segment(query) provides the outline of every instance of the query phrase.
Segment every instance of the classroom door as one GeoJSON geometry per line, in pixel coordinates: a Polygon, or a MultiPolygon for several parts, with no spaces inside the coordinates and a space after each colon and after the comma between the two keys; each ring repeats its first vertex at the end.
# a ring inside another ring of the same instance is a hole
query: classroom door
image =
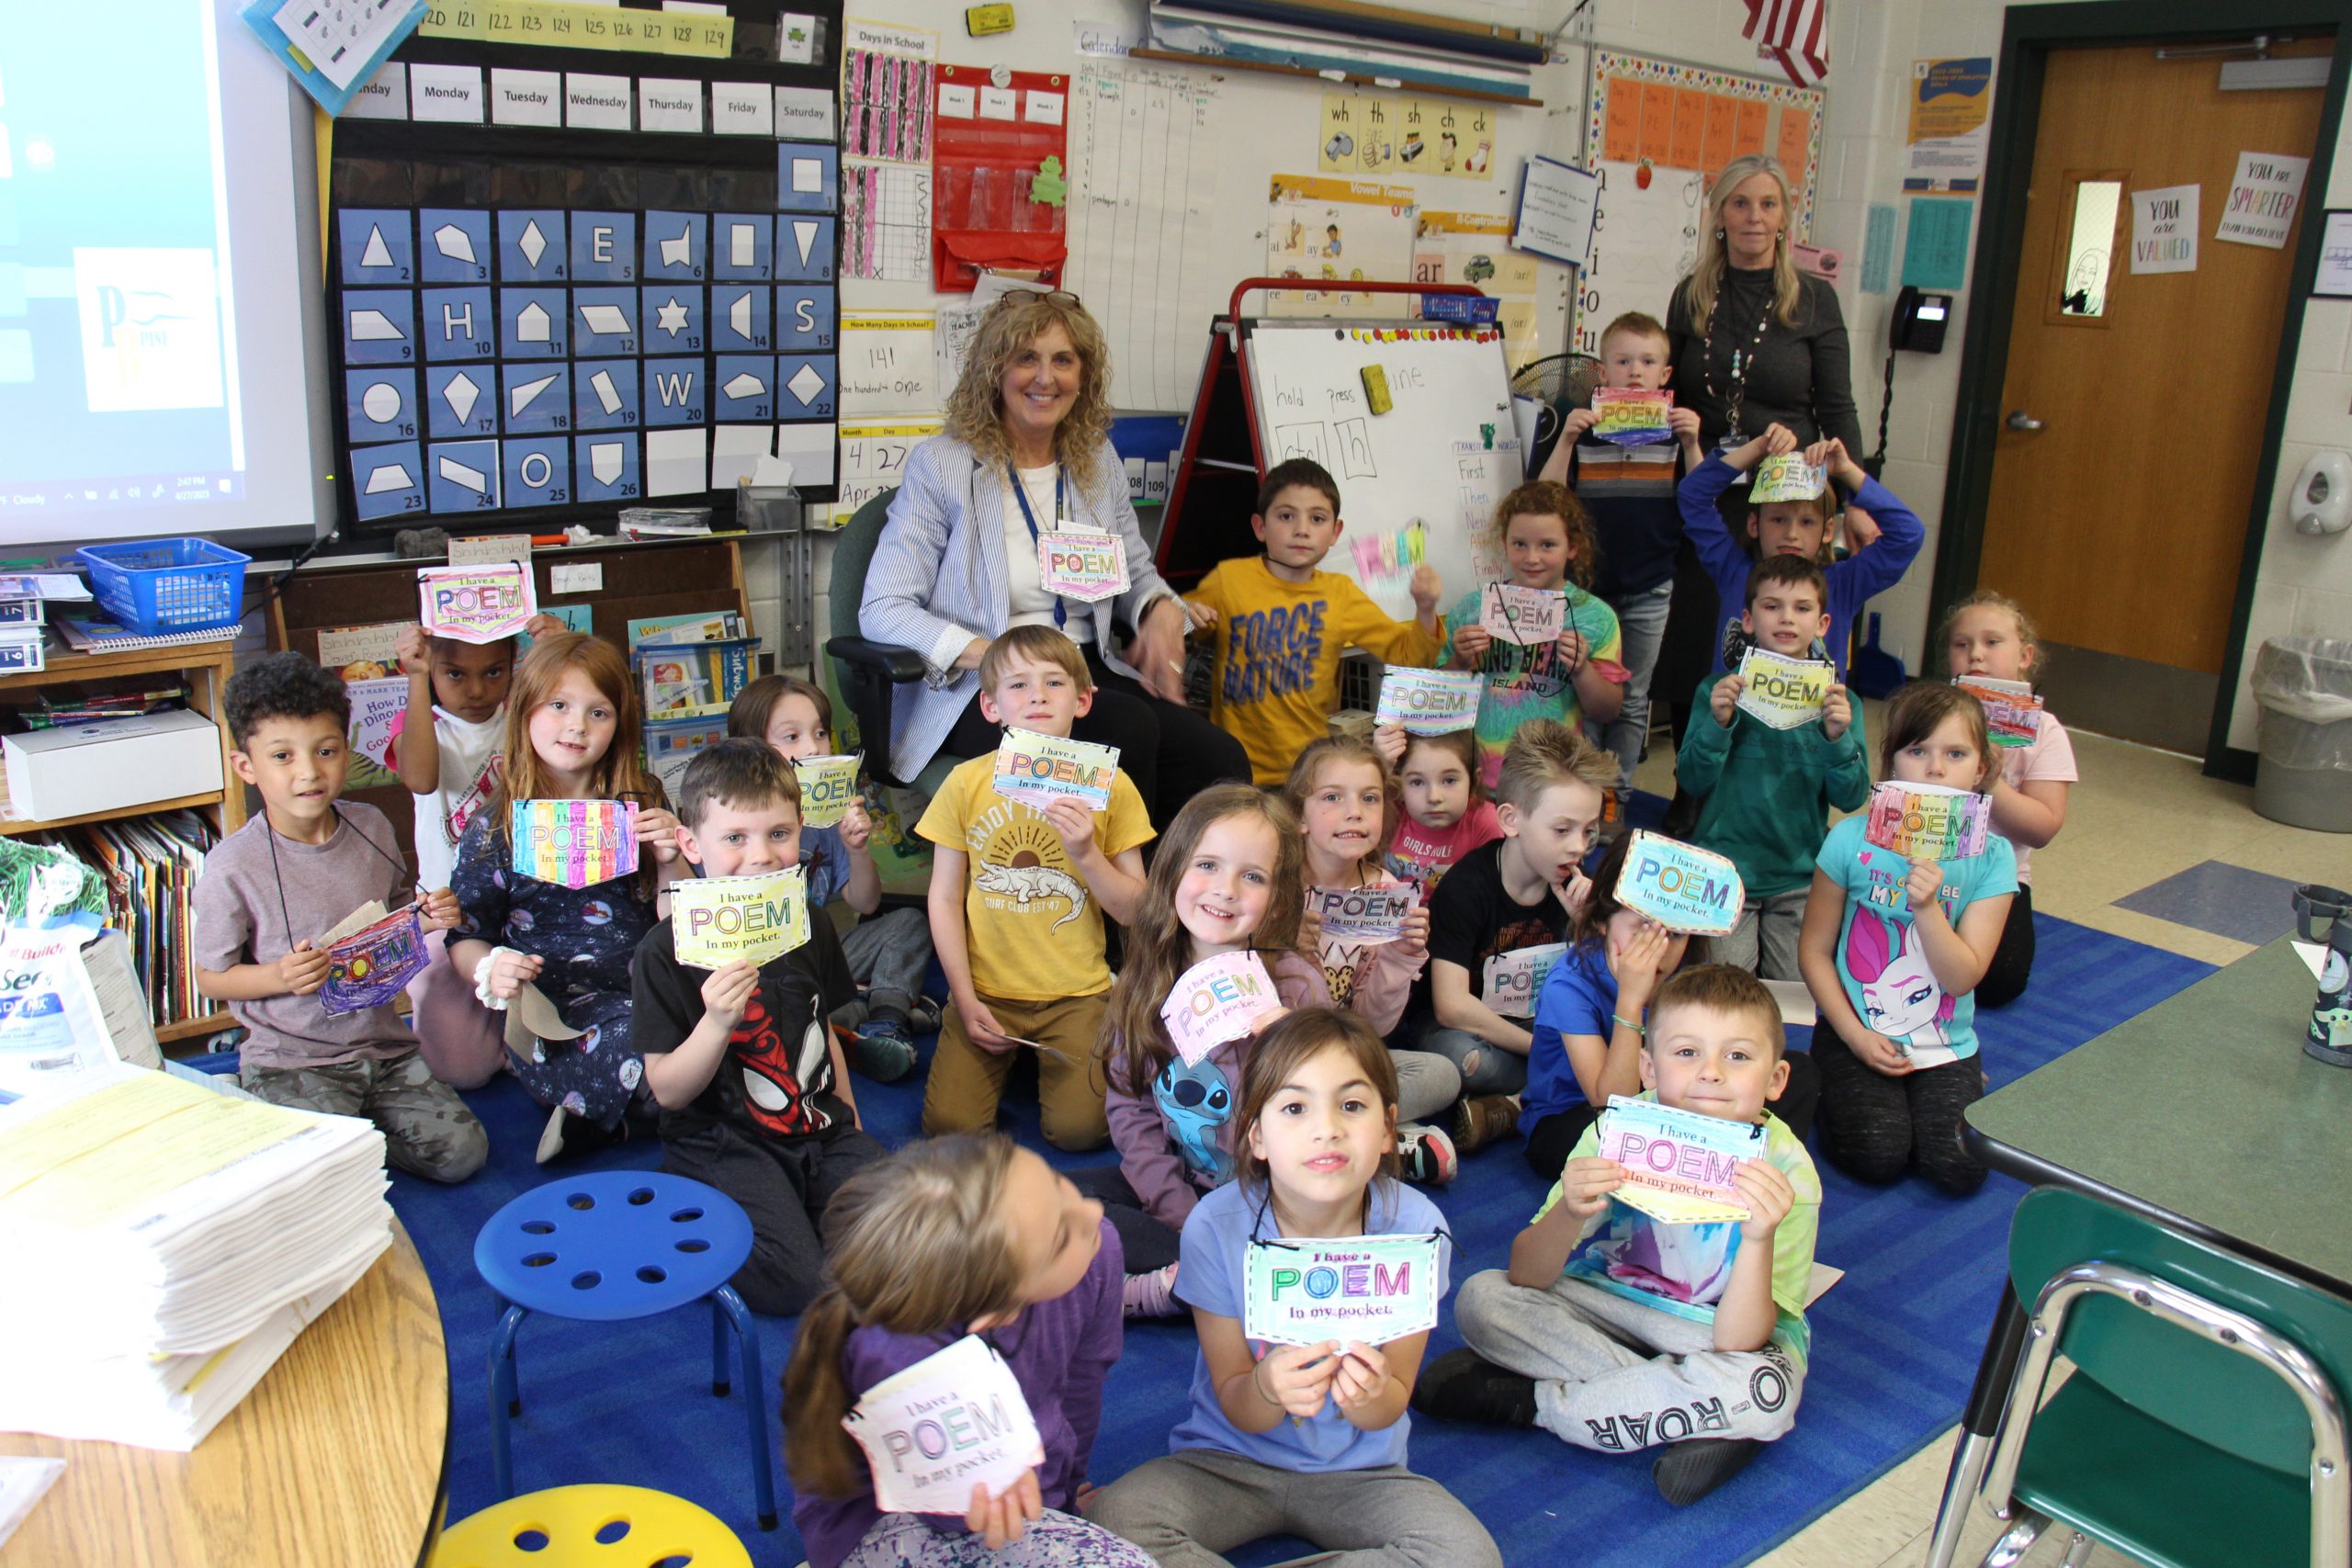
{"type": "MultiPolygon", "coordinates": [[[[2052,50],[2043,87],[1977,581],[2013,596],[2037,623],[2046,653],[2045,697],[2070,725],[2201,756],[2219,685],[2297,236],[2315,193],[2302,184],[2283,248],[2217,241],[2244,152],[2309,159],[2316,143],[2321,89],[2221,91],[2217,59],[2157,60],[2154,45],[2052,50]],[[2132,192],[2195,186],[2194,271],[2134,271],[2132,192]]],[[[2277,54],[2328,54],[2332,40],[2316,38],[2274,47],[2277,54]]]]}

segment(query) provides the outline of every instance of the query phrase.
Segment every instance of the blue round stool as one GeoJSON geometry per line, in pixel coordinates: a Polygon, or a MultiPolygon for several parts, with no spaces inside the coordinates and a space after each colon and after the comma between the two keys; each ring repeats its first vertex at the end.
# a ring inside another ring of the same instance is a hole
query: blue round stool
{"type": "Polygon", "coordinates": [[[777,1527],[777,1512],[757,1330],[743,1302],[727,1282],[750,1256],[753,1232],[738,1203],[704,1183],[665,1173],[623,1170],[591,1173],[547,1183],[509,1201],[491,1217],[476,1238],[474,1258],[480,1273],[509,1303],[493,1335],[489,1361],[495,1495],[502,1501],[514,1495],[510,1420],[522,1413],[514,1346],[522,1320],[532,1312],[583,1321],[616,1322],[650,1315],[707,1298],[712,1303],[713,1394],[728,1395],[727,1330],[731,1327],[740,1348],[759,1521],[764,1530],[777,1527]]]}

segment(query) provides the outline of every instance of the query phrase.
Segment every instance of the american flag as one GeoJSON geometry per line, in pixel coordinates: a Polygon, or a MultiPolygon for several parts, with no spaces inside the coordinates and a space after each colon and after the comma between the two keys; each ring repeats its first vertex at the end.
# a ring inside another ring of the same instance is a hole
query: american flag
{"type": "Polygon", "coordinates": [[[1778,61],[1790,78],[1798,87],[1817,87],[1826,80],[1827,46],[1825,13],[1827,0],[1746,0],[1749,17],[1742,36],[1758,42],[1761,54],[1778,61]]]}

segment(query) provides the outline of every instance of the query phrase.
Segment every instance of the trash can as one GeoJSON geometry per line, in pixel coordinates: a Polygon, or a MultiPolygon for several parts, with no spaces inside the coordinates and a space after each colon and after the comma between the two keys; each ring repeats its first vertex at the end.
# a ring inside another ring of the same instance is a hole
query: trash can
{"type": "Polygon", "coordinates": [[[2259,707],[2255,808],[2263,816],[2290,825],[2324,831],[2352,833],[2352,638],[2287,637],[2267,640],[2257,652],[2250,685],[2259,707]]]}

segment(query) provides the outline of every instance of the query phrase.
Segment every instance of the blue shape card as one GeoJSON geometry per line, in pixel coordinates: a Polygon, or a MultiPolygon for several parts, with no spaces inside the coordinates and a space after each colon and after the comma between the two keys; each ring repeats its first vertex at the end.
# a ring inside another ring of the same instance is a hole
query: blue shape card
{"type": "Polygon", "coordinates": [[[638,291],[632,288],[581,288],[572,291],[574,352],[580,355],[632,355],[639,353],[638,291]]]}
{"type": "Polygon", "coordinates": [[[627,283],[636,279],[638,218],[634,212],[582,211],[571,214],[572,278],[576,282],[607,281],[627,283]]]}
{"type": "Polygon", "coordinates": [[[490,282],[494,254],[491,234],[491,215],[487,210],[426,208],[418,212],[420,278],[426,283],[470,284],[490,282]]]}
{"type": "Polygon", "coordinates": [[[569,290],[560,288],[508,288],[498,290],[500,349],[505,358],[560,358],[566,355],[571,335],[569,290]]]}
{"type": "Polygon", "coordinates": [[[496,434],[498,392],[495,367],[488,364],[428,366],[424,377],[424,399],[429,435],[437,439],[496,434]]]}
{"type": "Polygon", "coordinates": [[[414,436],[418,434],[415,373],[406,368],[350,369],[345,372],[346,418],[350,442],[354,446],[414,436]]]}
{"type": "Polygon", "coordinates": [[[643,364],[644,399],[644,423],[649,426],[700,424],[706,422],[707,366],[701,358],[647,359],[643,364]]]}
{"type": "Polygon", "coordinates": [[[574,429],[581,430],[631,428],[639,424],[639,368],[638,360],[579,361],[572,367],[574,429]]]}
{"type": "Polygon", "coordinates": [[[507,283],[560,283],[568,280],[570,262],[567,216],[561,209],[503,209],[497,215],[499,280],[507,283]]]}
{"type": "Polygon", "coordinates": [[[771,215],[722,213],[714,216],[709,275],[716,279],[768,279],[774,276],[775,218],[771,215]]]}
{"type": "Polygon", "coordinates": [[[777,363],[779,419],[787,420],[812,420],[835,418],[837,397],[837,363],[834,356],[781,355],[777,363]]]}
{"type": "Polygon", "coordinates": [[[352,448],[351,464],[356,513],[363,520],[422,512],[426,504],[421,444],[412,440],[388,445],[352,448]]]}
{"type": "Polygon", "coordinates": [[[509,363],[502,367],[502,413],[504,428],[508,433],[562,432],[571,429],[572,394],[570,367],[564,364],[509,363]]]}
{"type": "Polygon", "coordinates": [[[775,346],[782,352],[831,351],[834,347],[837,321],[835,292],[831,285],[793,284],[779,287],[775,292],[775,346]]]}
{"type": "Polygon", "coordinates": [[[777,208],[782,211],[838,212],[838,148],[830,143],[778,142],[777,208]]]}
{"type": "Polygon", "coordinates": [[[775,418],[775,359],[769,356],[721,355],[714,365],[712,389],[715,421],[724,423],[764,422],[775,418]]]}
{"type": "Polygon", "coordinates": [[[347,287],[407,284],[416,279],[411,213],[404,209],[345,209],[337,213],[343,283],[347,287]]]}
{"type": "Polygon", "coordinates": [[[774,276],[779,281],[833,281],[835,276],[836,220],[830,217],[786,216],[777,220],[774,276]]]}
{"type": "Polygon", "coordinates": [[[570,501],[570,438],[560,435],[511,439],[501,444],[503,504],[511,508],[563,504],[570,501]]]}
{"type": "Polygon", "coordinates": [[[699,281],[707,276],[708,268],[707,240],[708,219],[706,214],[652,210],[644,216],[644,255],[640,276],[648,280],[699,281]]]}
{"type": "Polygon", "coordinates": [[[765,284],[721,284],[713,286],[710,310],[712,345],[720,352],[752,352],[775,347],[771,318],[774,290],[765,284]]]}
{"type": "Polygon", "coordinates": [[[492,309],[491,290],[486,288],[425,289],[422,295],[421,325],[427,361],[495,359],[498,346],[496,322],[492,309]]]}
{"type": "Polygon", "coordinates": [[[640,492],[641,483],[638,436],[632,433],[577,436],[574,441],[578,500],[584,502],[637,498],[640,492]]]}
{"type": "Polygon", "coordinates": [[[344,356],[347,366],[412,364],[418,358],[415,343],[414,292],[402,289],[383,290],[345,290],[342,299],[344,356]]]}
{"type": "Polygon", "coordinates": [[[500,505],[498,442],[490,440],[431,445],[426,455],[430,468],[427,479],[432,511],[437,514],[495,509],[500,505]]]}
{"type": "Polygon", "coordinates": [[[695,353],[707,347],[705,289],[697,285],[664,284],[643,287],[641,325],[646,352],[659,354],[695,353]]]}

